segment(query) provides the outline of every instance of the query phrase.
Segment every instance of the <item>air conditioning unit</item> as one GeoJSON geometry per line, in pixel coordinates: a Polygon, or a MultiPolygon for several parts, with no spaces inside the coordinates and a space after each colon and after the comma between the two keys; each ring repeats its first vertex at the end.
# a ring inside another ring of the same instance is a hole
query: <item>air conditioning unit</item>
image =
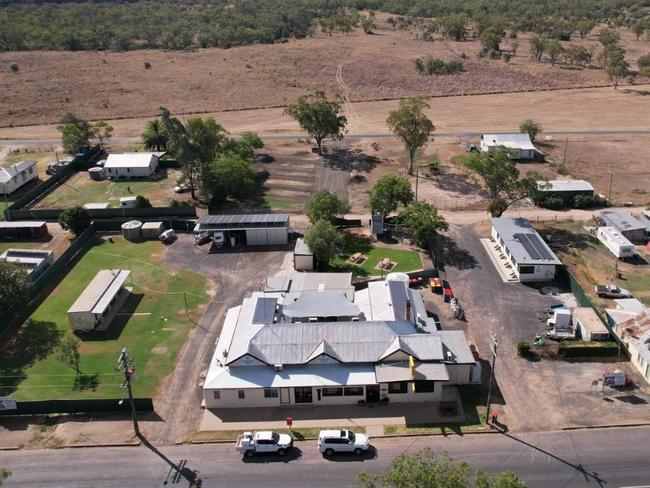
{"type": "Polygon", "coordinates": [[[283,364],[275,364],[274,366],[274,370],[277,372],[283,371],[283,364]]]}

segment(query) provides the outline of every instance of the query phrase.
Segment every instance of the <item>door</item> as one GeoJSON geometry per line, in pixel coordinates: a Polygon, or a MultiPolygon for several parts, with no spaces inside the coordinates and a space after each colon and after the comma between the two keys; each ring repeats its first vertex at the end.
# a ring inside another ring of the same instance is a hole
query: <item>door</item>
{"type": "Polygon", "coordinates": [[[290,389],[288,388],[281,388],[280,391],[280,403],[283,404],[289,404],[290,402],[290,389]]]}
{"type": "Polygon", "coordinates": [[[312,387],[294,387],[294,395],[296,404],[303,403],[313,403],[312,391],[312,387]]]}
{"type": "Polygon", "coordinates": [[[380,397],[380,389],[379,385],[367,385],[366,388],[366,401],[367,403],[371,403],[378,402],[380,397]]]}

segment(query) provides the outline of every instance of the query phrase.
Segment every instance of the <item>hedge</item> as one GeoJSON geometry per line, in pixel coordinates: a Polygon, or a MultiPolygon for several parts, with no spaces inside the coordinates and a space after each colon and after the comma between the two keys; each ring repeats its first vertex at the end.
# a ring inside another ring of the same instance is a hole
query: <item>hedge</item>
{"type": "Polygon", "coordinates": [[[619,351],[619,345],[615,342],[594,342],[572,341],[565,341],[560,343],[558,351],[558,355],[565,357],[580,357],[607,356],[618,355],[619,351]]]}

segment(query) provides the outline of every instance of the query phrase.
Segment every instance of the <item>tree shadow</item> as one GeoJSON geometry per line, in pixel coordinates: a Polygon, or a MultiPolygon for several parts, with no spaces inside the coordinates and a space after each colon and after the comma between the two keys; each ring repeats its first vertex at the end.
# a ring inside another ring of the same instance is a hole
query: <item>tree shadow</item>
{"type": "Polygon", "coordinates": [[[460,248],[454,240],[447,236],[440,234],[435,238],[436,260],[437,267],[442,271],[445,271],[445,266],[462,270],[473,269],[479,267],[479,262],[468,250],[460,248]]]}
{"type": "Polygon", "coordinates": [[[437,187],[442,190],[457,193],[464,195],[477,195],[483,198],[488,198],[489,194],[480,185],[473,183],[465,178],[455,174],[442,174],[435,178],[427,178],[435,183],[437,187]]]}
{"type": "Polygon", "coordinates": [[[373,248],[372,242],[370,238],[358,234],[348,233],[343,233],[342,236],[341,249],[343,254],[350,255],[359,252],[366,254],[372,250],[373,248]]]}
{"type": "Polygon", "coordinates": [[[359,171],[368,172],[375,168],[382,160],[374,156],[366,154],[360,149],[341,147],[335,148],[329,147],[327,153],[323,155],[328,166],[334,169],[346,171],[359,171]]]}
{"type": "Polygon", "coordinates": [[[549,228],[544,230],[540,233],[548,244],[553,250],[563,250],[567,248],[575,248],[581,250],[594,246],[594,241],[592,237],[585,233],[578,233],[565,229],[549,228]]]}
{"type": "Polygon", "coordinates": [[[8,395],[14,392],[19,384],[26,378],[25,370],[38,361],[48,356],[59,344],[63,335],[54,322],[35,321],[29,318],[23,326],[18,329],[15,334],[7,339],[0,349],[0,374],[3,378],[3,387],[0,387],[0,396],[8,395]]]}
{"type": "Polygon", "coordinates": [[[78,391],[84,391],[88,390],[92,391],[96,391],[99,385],[99,374],[86,374],[80,373],[75,377],[73,385],[73,390],[78,391]]]}
{"type": "Polygon", "coordinates": [[[118,312],[118,314],[111,322],[106,330],[85,332],[77,334],[82,341],[98,341],[117,340],[120,336],[123,330],[145,296],[139,293],[129,293],[127,299],[118,312]]]}

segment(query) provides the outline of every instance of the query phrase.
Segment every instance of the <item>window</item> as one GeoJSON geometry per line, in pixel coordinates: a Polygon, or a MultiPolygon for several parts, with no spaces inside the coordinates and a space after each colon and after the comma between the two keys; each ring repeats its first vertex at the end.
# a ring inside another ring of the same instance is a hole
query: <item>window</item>
{"type": "Polygon", "coordinates": [[[238,390],[238,398],[241,399],[245,399],[245,390],[238,390]]]}
{"type": "Polygon", "coordinates": [[[535,270],[535,267],[533,266],[523,266],[523,265],[519,267],[519,273],[522,274],[534,274],[535,270]]]}
{"type": "Polygon", "coordinates": [[[397,382],[395,383],[389,383],[388,388],[388,392],[394,394],[402,394],[407,393],[408,383],[406,382],[397,382]]]}
{"type": "Polygon", "coordinates": [[[220,400],[220,391],[218,390],[213,390],[213,399],[218,400],[220,400]]]}
{"type": "Polygon", "coordinates": [[[352,387],[345,387],[344,390],[344,395],[347,396],[363,396],[364,392],[364,390],[362,386],[354,386],[352,387]]]}
{"type": "Polygon", "coordinates": [[[325,397],[329,397],[342,396],[343,394],[343,388],[339,387],[331,387],[329,388],[322,388],[322,395],[325,397]]]}
{"type": "Polygon", "coordinates": [[[265,389],[264,392],[264,398],[278,398],[278,390],[276,389],[265,389]]]}
{"type": "Polygon", "coordinates": [[[415,393],[435,392],[435,382],[431,381],[415,381],[415,393]]]}

